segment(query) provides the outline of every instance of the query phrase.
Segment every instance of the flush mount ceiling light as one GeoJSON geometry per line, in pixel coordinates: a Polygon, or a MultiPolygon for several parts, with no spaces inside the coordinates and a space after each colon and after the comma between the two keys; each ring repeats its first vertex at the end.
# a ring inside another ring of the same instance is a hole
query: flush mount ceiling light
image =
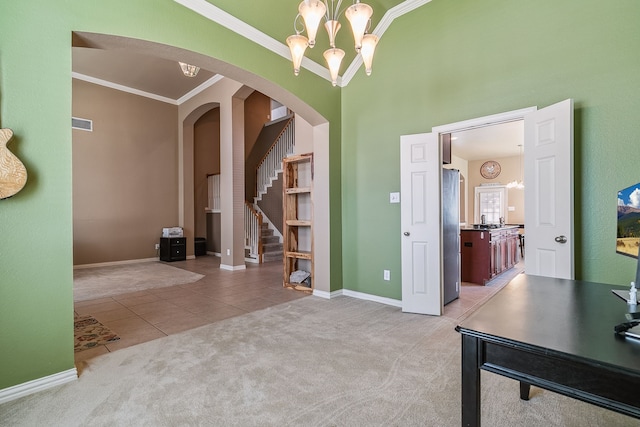
{"type": "Polygon", "coordinates": [[[294,20],[294,27],[296,34],[287,38],[286,42],[290,49],[295,75],[299,74],[302,60],[307,47],[314,48],[318,26],[323,17],[325,21],[324,25],[329,37],[329,48],[323,54],[328,65],[333,87],[336,86],[340,65],[345,54],[344,50],[336,47],[335,40],[337,33],[341,27],[339,20],[343,12],[350,24],[354,39],[354,45],[356,52],[362,56],[366,74],[370,76],[373,57],[378,38],[376,35],[366,33],[370,24],[370,19],[373,13],[372,7],[357,0],[353,1],[352,5],[340,11],[342,0],[335,1],[331,0],[330,5],[328,0],[303,0],[298,7],[298,14],[294,20]],[[300,34],[306,30],[306,37],[300,34]],[[303,22],[299,22],[301,17],[303,22]]]}
{"type": "Polygon", "coordinates": [[[179,62],[179,64],[181,68],[184,75],[188,77],[195,77],[199,71],[201,69],[200,68],[194,65],[189,64],[181,62],[179,62]]]}

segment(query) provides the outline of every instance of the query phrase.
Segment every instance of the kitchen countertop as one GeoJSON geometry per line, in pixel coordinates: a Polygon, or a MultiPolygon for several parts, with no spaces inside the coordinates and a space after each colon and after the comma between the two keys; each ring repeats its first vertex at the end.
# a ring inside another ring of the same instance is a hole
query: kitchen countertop
{"type": "Polygon", "coordinates": [[[520,226],[518,225],[510,225],[508,224],[501,227],[491,228],[476,228],[473,226],[465,226],[460,228],[461,231],[498,231],[503,230],[520,228],[520,226]]]}

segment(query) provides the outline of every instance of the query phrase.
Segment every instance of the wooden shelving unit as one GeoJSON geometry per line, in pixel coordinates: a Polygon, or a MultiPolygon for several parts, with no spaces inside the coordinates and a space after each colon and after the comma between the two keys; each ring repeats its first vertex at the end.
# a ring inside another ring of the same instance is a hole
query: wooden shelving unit
{"type": "Polygon", "coordinates": [[[313,185],[313,154],[304,154],[287,157],[283,161],[283,257],[284,263],[283,286],[302,291],[312,292],[314,287],[313,276],[313,203],[312,199],[313,185]],[[310,274],[310,283],[291,283],[290,278],[292,273],[299,270],[305,271],[310,274]]]}

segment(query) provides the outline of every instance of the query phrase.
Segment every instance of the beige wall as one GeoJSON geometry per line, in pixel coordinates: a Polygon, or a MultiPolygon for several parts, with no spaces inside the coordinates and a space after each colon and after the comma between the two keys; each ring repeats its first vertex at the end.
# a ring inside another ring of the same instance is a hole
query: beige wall
{"type": "Polygon", "coordinates": [[[270,122],[271,106],[271,99],[258,91],[254,91],[250,96],[246,98],[244,103],[245,135],[245,158],[248,157],[265,123],[270,122]]]}
{"type": "Polygon", "coordinates": [[[91,264],[157,257],[154,246],[158,241],[163,227],[178,226],[178,145],[177,106],[122,92],[74,79],[72,114],[76,117],[93,120],[93,132],[73,130],[73,213],[74,265],[91,264]]]}
{"type": "MultiPolygon", "coordinates": [[[[492,183],[505,185],[511,181],[521,179],[520,166],[520,156],[512,156],[514,157],[497,158],[469,161],[467,182],[468,190],[468,201],[467,222],[473,225],[475,204],[474,202],[475,188],[483,183],[492,183]],[[501,166],[501,172],[499,176],[494,179],[486,179],[481,176],[480,172],[480,168],[483,163],[489,160],[496,160],[501,166]]],[[[507,194],[507,206],[513,208],[513,211],[507,210],[505,218],[506,223],[515,224],[524,224],[524,191],[521,189],[508,189],[507,194]]]]}
{"type": "Polygon", "coordinates": [[[194,124],[193,130],[194,136],[194,166],[193,170],[194,178],[194,237],[207,237],[207,216],[205,209],[208,204],[208,187],[207,174],[220,174],[220,108],[214,108],[201,116],[194,124]]]}

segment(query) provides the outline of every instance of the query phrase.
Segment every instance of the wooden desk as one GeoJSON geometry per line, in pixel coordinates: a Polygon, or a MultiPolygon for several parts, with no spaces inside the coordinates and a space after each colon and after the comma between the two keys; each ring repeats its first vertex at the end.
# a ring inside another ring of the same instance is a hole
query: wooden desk
{"type": "Polygon", "coordinates": [[[489,301],[455,328],[462,335],[462,426],[480,426],[480,369],[492,372],[520,381],[521,398],[528,399],[530,384],[622,413],[640,419],[640,341],[621,338],[614,334],[614,326],[625,321],[625,314],[630,307],[621,299],[612,293],[611,289],[627,289],[623,287],[595,283],[531,276],[521,274],[489,301]]]}

